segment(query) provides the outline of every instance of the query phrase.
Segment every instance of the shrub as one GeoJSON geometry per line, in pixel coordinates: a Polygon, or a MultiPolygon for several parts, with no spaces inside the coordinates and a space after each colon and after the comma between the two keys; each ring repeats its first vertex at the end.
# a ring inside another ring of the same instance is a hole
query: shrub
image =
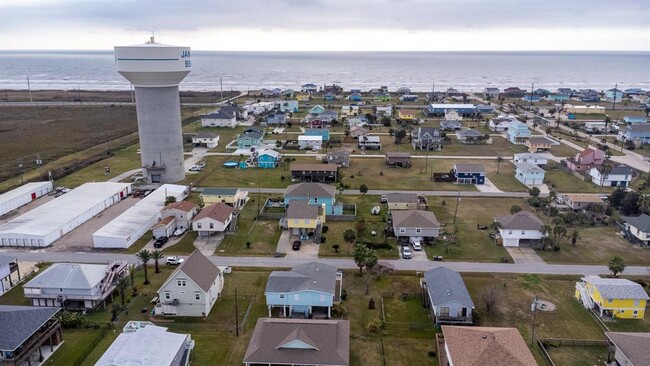
{"type": "Polygon", "coordinates": [[[326,242],[326,237],[323,237],[322,235],[321,240],[321,244],[326,242]]]}
{"type": "Polygon", "coordinates": [[[332,317],[337,318],[341,318],[347,315],[347,309],[345,305],[340,303],[336,304],[333,304],[331,312],[332,317]]]}
{"type": "Polygon", "coordinates": [[[323,234],[327,233],[329,228],[327,227],[329,226],[325,225],[322,227],[322,232],[323,234]]]}
{"type": "Polygon", "coordinates": [[[371,249],[377,250],[378,249],[387,249],[389,250],[393,248],[391,244],[387,242],[381,242],[377,243],[373,242],[363,242],[364,245],[371,249]]]}
{"type": "Polygon", "coordinates": [[[341,299],[342,301],[346,301],[347,299],[347,292],[344,288],[341,292],[341,299]]]}
{"type": "Polygon", "coordinates": [[[377,318],[376,318],[369,321],[366,327],[367,331],[371,333],[379,333],[383,328],[383,324],[381,320],[377,318]]]}
{"type": "Polygon", "coordinates": [[[428,354],[429,357],[435,358],[437,355],[438,354],[434,351],[429,351],[428,354]]]}
{"type": "Polygon", "coordinates": [[[85,319],[80,313],[67,311],[61,311],[56,316],[63,328],[68,329],[73,329],[81,327],[85,319]]]}

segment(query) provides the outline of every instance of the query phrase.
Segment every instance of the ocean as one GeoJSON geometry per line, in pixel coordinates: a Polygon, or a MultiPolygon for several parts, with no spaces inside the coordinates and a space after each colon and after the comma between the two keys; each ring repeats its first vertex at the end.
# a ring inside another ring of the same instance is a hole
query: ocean
{"type": "MultiPolygon", "coordinates": [[[[536,87],[554,90],[560,87],[606,89],[612,88],[617,83],[622,89],[636,87],[650,90],[650,52],[645,52],[245,52],[192,51],[193,70],[180,86],[182,90],[204,91],[219,90],[222,77],[224,90],[245,90],[265,88],[288,88],[299,89],[302,84],[311,83],[319,85],[337,83],[346,89],[357,88],[364,90],[387,85],[391,91],[404,86],[420,92],[436,90],[445,90],[450,87],[465,91],[479,91],[486,87],[500,87],[517,86],[528,90],[534,82],[536,87]]],[[[0,89],[27,89],[28,76],[33,90],[53,89],[118,90],[129,90],[129,83],[116,72],[112,51],[0,51],[0,89]]]]}

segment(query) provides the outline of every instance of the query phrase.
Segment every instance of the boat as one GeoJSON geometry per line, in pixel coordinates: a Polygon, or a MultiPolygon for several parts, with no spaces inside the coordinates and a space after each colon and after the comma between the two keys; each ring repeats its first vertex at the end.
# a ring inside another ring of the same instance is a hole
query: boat
{"type": "Polygon", "coordinates": [[[223,166],[227,168],[234,168],[238,166],[239,164],[236,162],[230,161],[228,161],[224,163],[223,166]]]}

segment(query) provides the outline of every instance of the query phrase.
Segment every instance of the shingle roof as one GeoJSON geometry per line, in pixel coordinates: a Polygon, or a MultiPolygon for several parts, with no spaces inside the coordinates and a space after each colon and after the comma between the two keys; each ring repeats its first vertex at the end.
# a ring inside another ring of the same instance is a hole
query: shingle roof
{"type": "Polygon", "coordinates": [[[440,226],[433,212],[420,210],[404,210],[400,211],[393,211],[391,212],[393,223],[393,227],[424,228],[437,228],[440,226]]]}
{"type": "Polygon", "coordinates": [[[605,299],[644,299],[648,300],[650,298],[641,285],[626,279],[616,278],[602,278],[598,276],[585,276],[582,281],[590,283],[596,287],[601,296],[605,299]]]}
{"type": "Polygon", "coordinates": [[[501,216],[496,216],[495,220],[501,224],[504,229],[513,230],[540,230],[543,223],[538,217],[531,213],[527,211],[520,211],[515,214],[511,215],[501,216]]]}
{"type": "Polygon", "coordinates": [[[231,119],[235,118],[235,111],[221,109],[219,110],[203,116],[203,118],[212,119],[231,119]]]}
{"type": "Polygon", "coordinates": [[[338,171],[338,167],[336,165],[326,164],[297,164],[293,163],[295,164],[291,164],[290,169],[292,171],[334,171],[334,172],[338,171]]]}
{"type": "Polygon", "coordinates": [[[175,217],[173,216],[169,216],[165,218],[164,218],[152,227],[152,229],[155,228],[163,226],[165,226],[165,227],[169,224],[175,221],[175,217]]]}
{"type": "Polygon", "coordinates": [[[388,203],[418,203],[419,201],[418,195],[414,193],[387,193],[386,195],[386,199],[388,203]]]}
{"type": "Polygon", "coordinates": [[[203,131],[195,135],[194,137],[201,138],[205,138],[212,139],[217,137],[218,136],[214,134],[209,132],[203,131]]]}
{"type": "Polygon", "coordinates": [[[646,132],[650,132],[650,123],[638,123],[640,124],[627,125],[626,129],[632,132],[642,133],[646,132]]]}
{"type": "MultiPolygon", "coordinates": [[[[614,175],[631,175],[633,170],[629,167],[625,165],[620,165],[612,167],[610,171],[606,173],[607,176],[614,175]]],[[[600,166],[595,168],[599,171],[599,173],[603,174],[605,170],[604,171],[604,166],[600,166]]]]}
{"type": "Polygon", "coordinates": [[[449,351],[448,355],[455,365],[472,366],[499,366],[503,365],[514,366],[534,366],[538,365],[518,330],[514,328],[478,327],[447,326],[443,325],[442,330],[446,345],[449,351]]]}
{"type": "Polygon", "coordinates": [[[483,165],[482,164],[474,163],[455,163],[454,165],[457,172],[462,173],[485,173],[485,169],[483,165]]]}
{"type": "Polygon", "coordinates": [[[259,131],[255,130],[249,130],[251,131],[247,131],[241,136],[243,137],[247,137],[255,139],[261,139],[259,138],[263,137],[263,133],[259,131]]]}
{"type": "Polygon", "coordinates": [[[208,292],[220,273],[220,269],[197,249],[195,249],[185,262],[184,262],[170,275],[170,279],[174,277],[178,272],[182,272],[198,286],[206,292],[208,292]]]}
{"type": "Polygon", "coordinates": [[[344,366],[349,365],[349,344],[350,328],[348,320],[279,319],[259,318],[248,346],[243,362],[249,364],[290,364],[344,366]]]}
{"type": "Polygon", "coordinates": [[[621,219],[626,222],[635,227],[641,231],[646,232],[650,232],[650,216],[649,216],[645,214],[641,214],[640,216],[622,216],[621,219]]]}
{"type": "Polygon", "coordinates": [[[285,197],[289,196],[306,197],[334,197],[336,192],[336,188],[330,185],[319,183],[298,183],[287,187],[284,194],[285,197]]]}
{"type": "Polygon", "coordinates": [[[317,219],[319,214],[320,207],[317,205],[309,205],[309,202],[306,200],[291,200],[288,206],[286,211],[286,215],[287,219],[317,219]]]}
{"type": "Polygon", "coordinates": [[[239,189],[237,188],[204,188],[201,194],[202,195],[233,195],[237,194],[237,193],[239,189]]]}
{"type": "Polygon", "coordinates": [[[427,286],[427,291],[431,300],[432,305],[436,306],[442,304],[452,301],[457,301],[474,308],[474,304],[469,294],[462,278],[459,273],[444,267],[438,267],[425,272],[424,275],[427,286]]]}
{"type": "Polygon", "coordinates": [[[58,263],[55,263],[27,283],[24,287],[31,288],[52,288],[75,289],[88,289],[92,288],[101,282],[105,278],[106,274],[107,265],[103,264],[58,263]]]}
{"type": "Polygon", "coordinates": [[[166,205],[163,209],[163,211],[173,209],[177,209],[185,212],[189,212],[193,210],[198,206],[192,202],[188,201],[178,201],[176,202],[170,203],[166,205]]]}
{"type": "Polygon", "coordinates": [[[294,292],[310,290],[327,293],[333,295],[335,294],[337,268],[329,265],[317,262],[308,263],[294,266],[291,271],[274,271],[270,274],[265,291],[268,292],[294,292]]]}
{"type": "Polygon", "coordinates": [[[349,157],[350,155],[350,153],[346,150],[344,150],[340,149],[342,150],[337,150],[329,151],[327,154],[327,156],[338,157],[349,157]]]}
{"type": "Polygon", "coordinates": [[[529,141],[530,144],[553,144],[556,142],[543,136],[539,136],[535,135],[534,136],[530,136],[528,141],[529,141]]]}
{"type": "Polygon", "coordinates": [[[61,309],[57,307],[42,307],[22,306],[0,305],[0,329],[3,329],[0,333],[0,350],[5,351],[14,351],[21,345],[61,309]]]}
{"type": "Polygon", "coordinates": [[[650,332],[605,332],[606,335],[634,366],[650,366],[650,357],[648,357],[648,351],[650,348],[650,332]]]}
{"type": "Polygon", "coordinates": [[[472,129],[466,129],[464,130],[458,131],[456,132],[457,136],[462,137],[480,137],[484,135],[480,132],[472,129]]]}
{"type": "Polygon", "coordinates": [[[211,218],[220,222],[224,223],[233,212],[234,210],[233,208],[221,202],[219,202],[206,207],[205,207],[195,216],[194,220],[198,221],[205,218],[211,218]]]}

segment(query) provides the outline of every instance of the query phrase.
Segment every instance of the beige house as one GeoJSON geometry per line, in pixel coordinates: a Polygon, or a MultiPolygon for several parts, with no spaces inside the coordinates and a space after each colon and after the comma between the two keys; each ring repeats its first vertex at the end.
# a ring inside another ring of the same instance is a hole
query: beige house
{"type": "Polygon", "coordinates": [[[565,194],[561,196],[562,203],[564,204],[573,210],[580,210],[587,209],[591,205],[598,205],[605,206],[602,197],[601,199],[602,194],[579,194],[565,194]]]}
{"type": "Polygon", "coordinates": [[[232,220],[234,209],[224,203],[216,203],[202,209],[192,222],[192,230],[198,233],[199,236],[207,236],[226,231],[232,220]]]}
{"type": "Polygon", "coordinates": [[[191,221],[195,216],[197,214],[198,206],[192,202],[188,201],[180,201],[171,203],[165,206],[161,212],[161,220],[170,217],[174,217],[175,225],[174,225],[176,229],[188,229],[191,225],[191,221]]]}
{"type": "Polygon", "coordinates": [[[248,191],[236,188],[205,188],[200,195],[202,203],[207,206],[219,202],[227,204],[237,210],[240,210],[245,204],[248,199],[248,191]]]}
{"type": "Polygon", "coordinates": [[[418,195],[414,193],[387,193],[386,198],[389,211],[390,210],[412,210],[427,209],[427,204],[426,197],[418,195]]]}
{"type": "Polygon", "coordinates": [[[224,285],[223,272],[197,249],[169,276],[158,291],[158,302],[154,309],[156,315],[186,316],[203,317],[208,315],[220,295],[224,285]]]}
{"type": "Polygon", "coordinates": [[[442,325],[442,332],[444,339],[444,353],[439,349],[439,354],[446,354],[448,365],[480,365],[487,366],[494,365],[523,366],[539,366],[520,333],[516,328],[484,327],[450,326],[442,325]]]}

